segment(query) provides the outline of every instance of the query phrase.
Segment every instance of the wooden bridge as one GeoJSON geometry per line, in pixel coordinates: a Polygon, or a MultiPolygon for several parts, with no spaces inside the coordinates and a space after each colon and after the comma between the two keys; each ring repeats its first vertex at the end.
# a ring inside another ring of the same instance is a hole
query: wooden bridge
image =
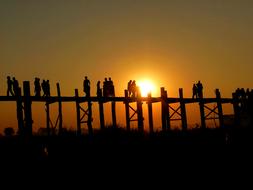
{"type": "Polygon", "coordinates": [[[62,126],[63,122],[62,113],[62,102],[76,102],[77,135],[81,135],[81,124],[87,124],[89,134],[93,135],[92,118],[92,103],[95,102],[99,104],[99,111],[100,127],[101,129],[105,128],[104,107],[104,103],[111,102],[111,110],[113,126],[117,127],[116,114],[116,102],[123,102],[125,106],[126,127],[127,131],[131,129],[130,122],[137,122],[139,132],[144,130],[144,122],[142,104],[145,102],[148,106],[148,114],[149,132],[153,133],[153,116],[152,103],[161,103],[161,112],[162,130],[166,131],[171,129],[171,121],[176,120],[180,120],[182,124],[182,130],[187,130],[186,104],[197,103],[199,104],[200,115],[201,119],[201,127],[206,129],[206,120],[211,119],[218,119],[220,128],[224,126],[224,122],[222,104],[233,104],[235,118],[237,118],[239,107],[239,103],[236,97],[232,98],[221,98],[220,92],[217,88],[215,92],[216,96],[215,98],[183,98],[183,88],[179,89],[179,98],[173,98],[167,97],[167,91],[162,87],[160,97],[152,97],[150,93],[147,97],[141,97],[139,92],[136,97],[129,97],[126,89],[124,97],[80,97],[78,93],[78,89],[75,89],[75,96],[69,97],[61,96],[60,87],[59,83],[57,83],[57,96],[41,97],[31,96],[29,81],[23,81],[23,95],[21,95],[21,89],[20,87],[17,96],[0,96],[0,101],[15,101],[16,105],[17,115],[19,134],[32,135],[32,127],[33,123],[32,116],[32,102],[45,102],[46,110],[46,119],[48,135],[53,127],[57,128],[60,135],[63,130],[62,126]],[[55,125],[50,119],[50,104],[58,102],[58,117],[55,125]],[[179,103],[179,107],[175,109],[170,104],[174,103],[179,103]],[[207,107],[209,103],[214,103],[217,105],[213,108],[207,107]],[[173,119],[176,114],[180,118],[173,119]],[[215,117],[210,117],[211,113],[215,115],[215,117]],[[133,104],[136,104],[136,109],[134,108],[133,104]],[[82,105],[80,103],[88,103],[82,105]],[[85,105],[87,107],[81,107],[85,105]]]}

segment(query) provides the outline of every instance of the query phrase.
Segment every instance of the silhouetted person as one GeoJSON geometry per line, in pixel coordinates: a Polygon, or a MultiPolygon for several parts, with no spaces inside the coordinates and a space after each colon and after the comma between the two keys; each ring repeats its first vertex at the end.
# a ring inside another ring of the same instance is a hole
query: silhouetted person
{"type": "Polygon", "coordinates": [[[106,77],[103,83],[103,96],[106,97],[108,96],[108,81],[106,77]]]}
{"type": "Polygon", "coordinates": [[[85,80],[83,82],[83,90],[86,96],[86,97],[90,97],[90,82],[87,77],[88,76],[85,76],[85,80]]]}
{"type": "Polygon", "coordinates": [[[241,111],[244,112],[246,111],[246,105],[247,107],[246,100],[246,93],[244,88],[241,88],[240,91],[240,95],[241,107],[241,111]]]}
{"type": "Polygon", "coordinates": [[[242,99],[246,99],[246,93],[244,88],[241,88],[240,90],[240,94],[242,99]]]}
{"type": "Polygon", "coordinates": [[[47,85],[45,80],[43,80],[41,84],[41,86],[43,93],[43,97],[46,96],[47,93],[45,92],[47,91],[46,86],[47,85]]]}
{"type": "Polygon", "coordinates": [[[237,98],[240,98],[240,89],[238,87],[235,92],[237,98]]]}
{"type": "Polygon", "coordinates": [[[100,81],[98,81],[97,84],[97,95],[98,97],[102,97],[102,90],[100,86],[100,81]]]}
{"type": "Polygon", "coordinates": [[[34,85],[35,89],[34,87],[35,96],[40,97],[41,95],[41,90],[40,79],[36,77],[34,83],[34,85]]]}
{"type": "Polygon", "coordinates": [[[45,81],[47,80],[43,80],[42,84],[41,85],[43,92],[43,96],[50,97],[50,87],[49,80],[45,81]]]}
{"type": "Polygon", "coordinates": [[[109,91],[108,95],[111,96],[113,96],[114,98],[115,94],[113,82],[109,76],[108,87],[108,93],[109,91]]]}
{"type": "Polygon", "coordinates": [[[17,96],[18,95],[19,85],[18,81],[14,78],[16,77],[13,77],[13,91],[15,96],[17,96]]]}
{"type": "Polygon", "coordinates": [[[199,80],[197,84],[196,83],[198,95],[199,98],[203,98],[203,86],[201,82],[199,80]]]}
{"type": "Polygon", "coordinates": [[[15,133],[14,129],[12,127],[8,127],[4,129],[4,133],[6,137],[7,135],[9,137],[14,135],[15,133]]]}
{"type": "Polygon", "coordinates": [[[12,81],[10,76],[7,76],[7,96],[11,96],[10,95],[14,96],[13,87],[13,81],[12,81]]]}
{"type": "Polygon", "coordinates": [[[251,119],[250,120],[250,126],[253,126],[253,91],[252,89],[249,93],[248,100],[248,109],[249,115],[251,119]]]}
{"type": "Polygon", "coordinates": [[[248,99],[250,95],[250,89],[248,87],[246,90],[246,98],[248,99]]]}
{"type": "Polygon", "coordinates": [[[131,97],[132,91],[132,80],[130,80],[127,85],[127,88],[129,97],[131,97]]]}
{"type": "Polygon", "coordinates": [[[192,91],[192,98],[196,97],[197,99],[198,95],[198,89],[196,84],[193,84],[192,91]]]}
{"type": "Polygon", "coordinates": [[[132,97],[136,97],[137,89],[136,82],[134,79],[131,86],[132,96],[132,97]]]}
{"type": "Polygon", "coordinates": [[[46,84],[46,96],[49,97],[51,96],[50,88],[50,84],[48,79],[45,84],[46,84]]]}

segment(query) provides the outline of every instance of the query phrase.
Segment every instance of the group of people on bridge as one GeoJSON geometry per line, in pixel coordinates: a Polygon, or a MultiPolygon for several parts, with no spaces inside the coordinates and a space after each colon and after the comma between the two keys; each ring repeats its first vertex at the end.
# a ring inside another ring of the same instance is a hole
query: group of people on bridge
{"type": "Polygon", "coordinates": [[[130,80],[127,85],[128,96],[131,97],[136,97],[137,95],[137,88],[136,81],[134,80],[130,80]]]}
{"type": "MultiPolygon", "coordinates": [[[[50,87],[49,80],[43,80],[41,84],[40,83],[40,79],[36,77],[35,76],[34,85],[34,90],[35,96],[40,97],[41,97],[41,89],[43,92],[43,97],[49,97],[50,95],[50,87]]],[[[19,88],[19,84],[18,80],[14,77],[12,77],[12,80],[10,76],[9,76],[7,76],[7,96],[17,96],[18,94],[19,88]]]]}
{"type": "Polygon", "coordinates": [[[249,112],[253,113],[253,89],[250,90],[248,87],[246,90],[246,92],[244,88],[237,88],[234,93],[236,100],[240,102],[239,103],[238,105],[241,113],[245,112],[249,112]]]}
{"type": "Polygon", "coordinates": [[[19,84],[15,77],[12,77],[12,80],[10,76],[7,76],[7,96],[17,96],[18,94],[19,88],[19,84]]]}
{"type": "MultiPolygon", "coordinates": [[[[103,86],[101,89],[100,85],[100,81],[97,82],[97,96],[100,97],[114,97],[115,95],[115,90],[113,82],[110,77],[104,79],[103,86]]],[[[43,93],[42,97],[49,97],[50,95],[50,87],[49,80],[43,80],[41,84],[40,82],[40,78],[36,77],[35,76],[34,85],[34,90],[35,96],[40,97],[41,97],[41,91],[42,89],[43,93]]],[[[19,88],[19,84],[15,77],[11,78],[10,76],[7,76],[7,96],[16,96],[18,93],[19,88]]],[[[193,92],[192,98],[203,98],[203,87],[202,83],[199,81],[195,84],[193,84],[192,92],[193,92]]],[[[135,80],[129,80],[128,84],[127,85],[128,96],[131,97],[136,97],[138,92],[138,88],[135,80]]],[[[83,86],[83,91],[86,97],[90,97],[90,81],[87,76],[84,77],[83,86]]],[[[244,89],[237,89],[236,92],[239,96],[243,97],[250,93],[248,88],[246,93],[244,89]]]]}
{"type": "Polygon", "coordinates": [[[199,81],[195,84],[194,82],[192,89],[192,94],[193,92],[192,98],[203,98],[203,86],[201,82],[199,81]]]}
{"type": "Polygon", "coordinates": [[[43,80],[41,84],[40,83],[40,79],[36,77],[35,76],[34,84],[34,88],[35,96],[40,97],[41,97],[41,90],[42,88],[43,94],[42,96],[45,97],[49,97],[50,95],[50,87],[49,80],[43,80]]]}
{"type": "MultiPolygon", "coordinates": [[[[115,95],[115,90],[113,82],[111,79],[111,77],[110,76],[108,80],[106,77],[103,83],[103,88],[101,88],[100,83],[102,82],[98,81],[97,84],[97,96],[100,97],[114,97],[115,95]]],[[[85,76],[85,78],[83,82],[83,90],[85,94],[86,97],[90,97],[90,82],[87,76],[85,76]]]]}

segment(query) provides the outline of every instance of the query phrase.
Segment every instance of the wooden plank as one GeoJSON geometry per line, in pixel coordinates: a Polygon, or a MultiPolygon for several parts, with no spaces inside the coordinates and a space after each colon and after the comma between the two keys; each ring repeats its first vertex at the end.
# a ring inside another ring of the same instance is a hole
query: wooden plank
{"type": "MultiPolygon", "coordinates": [[[[78,97],[77,99],[80,103],[83,102],[89,102],[87,101],[98,102],[100,101],[107,102],[113,101],[118,102],[123,102],[126,100],[125,97],[88,97],[90,98],[84,97],[78,97]]],[[[59,97],[58,96],[44,97],[39,97],[31,96],[31,101],[38,102],[45,102],[47,101],[51,103],[57,102],[59,101],[59,97]]],[[[185,104],[194,103],[199,103],[201,99],[184,98],[183,101],[185,104]]],[[[76,101],[76,97],[72,97],[62,96],[61,98],[61,102],[74,102],[76,101]]],[[[0,101],[16,101],[16,97],[12,96],[0,96],[0,101]]],[[[170,103],[180,103],[180,98],[167,98],[167,102],[170,103]]],[[[206,103],[212,103],[216,102],[216,98],[203,98],[203,101],[206,103]]],[[[231,98],[221,98],[221,103],[233,103],[233,99],[231,98]]],[[[161,102],[161,97],[152,97],[151,100],[152,103],[161,102]]],[[[145,102],[150,101],[148,98],[149,97],[140,97],[141,101],[145,102]]],[[[128,98],[128,102],[136,102],[137,100],[137,98],[128,98]]],[[[22,102],[24,99],[24,97],[22,97],[22,102]]]]}
{"type": "Polygon", "coordinates": [[[221,97],[219,89],[217,89],[215,90],[217,101],[217,106],[218,110],[219,122],[221,128],[225,127],[224,126],[223,112],[221,100],[221,97]]]}
{"type": "Polygon", "coordinates": [[[51,129],[50,124],[50,107],[49,103],[46,102],[45,106],[46,108],[46,120],[47,134],[49,137],[51,129]]]}
{"type": "Polygon", "coordinates": [[[31,98],[30,89],[30,82],[28,81],[24,81],[23,83],[24,99],[24,110],[25,120],[24,124],[25,128],[25,135],[31,136],[32,134],[32,127],[33,123],[32,116],[32,105],[31,107],[32,102],[30,96],[31,98]]]}
{"type": "Polygon", "coordinates": [[[111,104],[112,118],[113,127],[117,127],[116,118],[116,105],[115,101],[112,101],[111,104]]]}
{"type": "Polygon", "coordinates": [[[89,135],[92,136],[93,135],[92,120],[92,105],[91,101],[88,101],[88,121],[87,122],[89,135]]]}
{"type": "Polygon", "coordinates": [[[203,98],[199,98],[199,106],[200,112],[201,122],[201,126],[204,130],[206,128],[205,117],[204,99],[203,98]]]}
{"type": "Polygon", "coordinates": [[[127,131],[130,131],[130,116],[129,105],[128,90],[126,90],[124,91],[125,97],[125,102],[124,100],[125,107],[126,121],[126,127],[127,131]]]}
{"type": "Polygon", "coordinates": [[[145,131],[144,130],[144,124],[143,120],[144,120],[143,116],[143,112],[142,105],[143,103],[142,102],[140,90],[138,87],[137,92],[137,112],[138,126],[138,130],[141,132],[145,131]]]}
{"type": "Polygon", "coordinates": [[[75,89],[76,104],[76,114],[77,128],[77,135],[80,136],[81,134],[81,127],[80,112],[80,106],[78,100],[79,94],[78,93],[78,89],[75,89]]]}
{"type": "Polygon", "coordinates": [[[183,130],[187,130],[187,122],[186,111],[185,104],[183,100],[183,90],[181,87],[179,90],[180,104],[181,114],[182,124],[182,128],[183,130]]]}
{"type": "Polygon", "coordinates": [[[60,88],[60,84],[59,83],[55,84],[57,85],[57,89],[58,103],[58,112],[59,116],[58,114],[59,118],[59,134],[62,134],[62,126],[63,122],[62,111],[62,101],[60,88]]]}
{"type": "Polygon", "coordinates": [[[168,107],[167,103],[166,99],[167,101],[166,91],[165,93],[165,89],[163,86],[161,89],[161,112],[162,126],[162,130],[165,131],[167,130],[167,111],[168,107]]]}
{"type": "Polygon", "coordinates": [[[19,87],[18,92],[16,99],[16,109],[17,113],[18,127],[18,133],[19,135],[23,135],[24,133],[24,126],[23,111],[22,101],[21,94],[21,87],[20,89],[19,87]]]}
{"type": "Polygon", "coordinates": [[[149,101],[147,102],[148,106],[148,110],[149,124],[149,131],[152,135],[153,131],[153,115],[152,106],[151,93],[148,94],[149,101]]]}

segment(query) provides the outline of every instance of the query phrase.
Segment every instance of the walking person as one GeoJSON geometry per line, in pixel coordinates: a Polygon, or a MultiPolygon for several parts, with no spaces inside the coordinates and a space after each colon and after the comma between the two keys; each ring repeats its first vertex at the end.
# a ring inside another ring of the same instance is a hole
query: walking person
{"type": "Polygon", "coordinates": [[[90,97],[90,81],[89,81],[87,76],[85,76],[85,78],[83,82],[83,90],[86,96],[86,97],[90,97]]]}
{"type": "Polygon", "coordinates": [[[46,85],[47,85],[45,80],[43,80],[41,86],[43,93],[43,97],[45,97],[47,93],[46,94],[47,89],[46,91],[46,85]]]}
{"type": "Polygon", "coordinates": [[[131,85],[131,87],[132,97],[136,97],[137,93],[137,87],[136,82],[134,79],[131,85]]]}
{"type": "Polygon", "coordinates": [[[127,85],[128,96],[131,97],[132,91],[132,80],[130,80],[127,85]]]}
{"type": "Polygon", "coordinates": [[[17,96],[18,94],[19,86],[18,79],[17,81],[15,77],[13,77],[13,88],[14,96],[17,96]]]}
{"type": "Polygon", "coordinates": [[[108,85],[108,89],[109,95],[110,96],[114,97],[115,95],[114,85],[112,79],[111,81],[111,77],[109,77],[108,85]]]}
{"type": "Polygon", "coordinates": [[[49,97],[51,96],[50,88],[50,84],[48,79],[46,82],[46,96],[49,97]]]}
{"type": "Polygon", "coordinates": [[[199,80],[197,84],[196,83],[197,89],[198,98],[203,98],[203,86],[201,82],[199,80]]]}
{"type": "Polygon", "coordinates": [[[13,87],[13,81],[12,81],[10,76],[7,76],[7,96],[11,96],[9,95],[14,96],[13,87]]]}
{"type": "Polygon", "coordinates": [[[197,99],[198,95],[198,89],[196,84],[193,84],[192,91],[192,97],[194,100],[195,96],[197,99]]]}
{"type": "Polygon", "coordinates": [[[103,83],[103,96],[106,97],[108,96],[108,81],[106,77],[103,83]]]}
{"type": "Polygon", "coordinates": [[[36,77],[34,83],[34,89],[35,95],[36,97],[40,97],[41,95],[41,90],[40,79],[36,77]]]}
{"type": "Polygon", "coordinates": [[[100,86],[100,81],[98,81],[97,84],[97,97],[102,97],[102,90],[100,86]]]}

